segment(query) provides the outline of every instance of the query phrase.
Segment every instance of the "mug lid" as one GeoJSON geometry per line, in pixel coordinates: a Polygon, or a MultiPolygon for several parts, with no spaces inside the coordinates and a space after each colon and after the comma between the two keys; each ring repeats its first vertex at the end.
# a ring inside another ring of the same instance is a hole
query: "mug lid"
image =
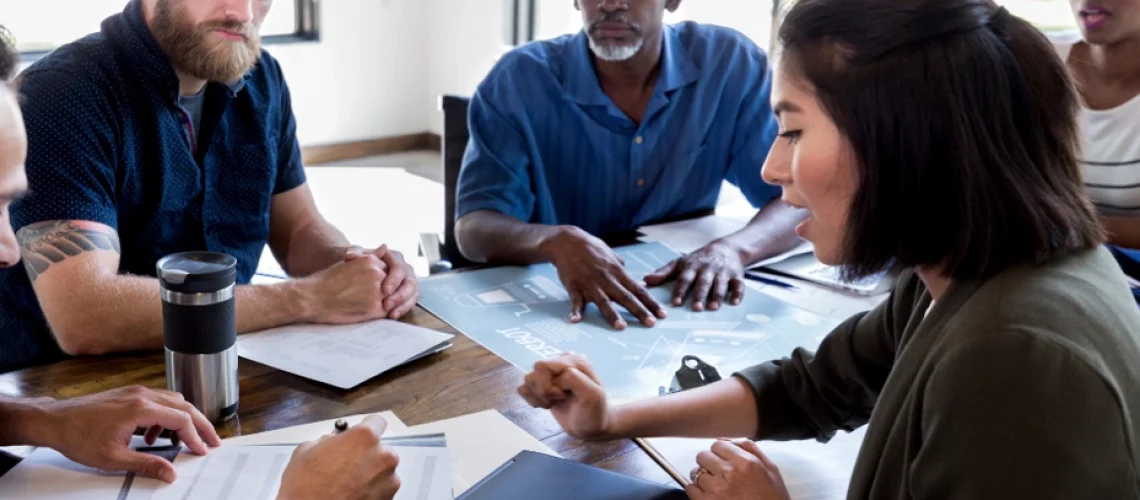
{"type": "Polygon", "coordinates": [[[235,284],[237,259],[224,253],[200,251],[173,254],[162,258],[156,264],[157,275],[163,288],[182,293],[207,293],[216,292],[235,284]]]}

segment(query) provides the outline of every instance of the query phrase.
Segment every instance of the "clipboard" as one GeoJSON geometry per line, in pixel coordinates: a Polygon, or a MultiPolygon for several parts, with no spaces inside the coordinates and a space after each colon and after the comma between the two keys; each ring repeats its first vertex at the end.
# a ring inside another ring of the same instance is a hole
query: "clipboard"
{"type": "Polygon", "coordinates": [[[688,498],[684,490],[662,484],[650,482],[591,466],[535,452],[523,451],[504,464],[455,500],[533,500],[539,491],[543,500],[684,500],[688,498]]]}

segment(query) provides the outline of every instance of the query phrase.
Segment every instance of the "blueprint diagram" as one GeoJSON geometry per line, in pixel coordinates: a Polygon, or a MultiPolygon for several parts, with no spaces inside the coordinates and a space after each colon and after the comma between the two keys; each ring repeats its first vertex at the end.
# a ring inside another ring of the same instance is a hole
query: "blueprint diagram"
{"type": "MultiPolygon", "coordinates": [[[[588,356],[610,397],[622,401],[656,396],[669,388],[684,356],[693,355],[714,366],[725,379],[737,370],[789,355],[797,347],[815,348],[826,334],[838,324],[835,320],[804,311],[755,291],[749,291],[739,306],[724,306],[718,311],[693,312],[689,306],[670,307],[671,284],[649,290],[666,309],[669,316],[652,328],[644,327],[629,313],[624,313],[629,327],[617,332],[605,322],[592,304],[579,324],[569,323],[569,297],[552,265],[546,264],[527,267],[501,267],[438,276],[421,281],[420,305],[472,339],[521,369],[531,370],[535,362],[571,351],[588,356]]],[[[660,243],[647,243],[618,249],[631,276],[638,280],[680,256],[660,243]]]]}

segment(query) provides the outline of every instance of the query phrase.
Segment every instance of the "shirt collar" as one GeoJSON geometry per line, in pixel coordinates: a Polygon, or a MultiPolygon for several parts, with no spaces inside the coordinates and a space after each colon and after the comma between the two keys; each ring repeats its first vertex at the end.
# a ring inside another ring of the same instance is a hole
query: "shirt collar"
{"type": "MultiPolygon", "coordinates": [[[[570,50],[563,61],[563,74],[565,78],[563,89],[566,98],[583,105],[605,105],[609,100],[599,84],[589,47],[589,41],[584,29],[571,39],[570,50]]],[[[661,94],[681,88],[699,80],[700,72],[692,58],[682,45],[673,26],[664,25],[662,33],[662,53],[661,68],[655,92],[661,94]]]]}
{"type": "MultiPolygon", "coordinates": [[[[141,0],[131,0],[120,15],[111,17],[104,21],[102,28],[104,32],[117,43],[135,67],[151,82],[173,92],[172,96],[176,101],[179,94],[179,81],[172,65],[155,38],[144,18],[141,0]]],[[[225,85],[232,96],[242,91],[251,72],[247,72],[243,77],[232,83],[225,85]]]]}

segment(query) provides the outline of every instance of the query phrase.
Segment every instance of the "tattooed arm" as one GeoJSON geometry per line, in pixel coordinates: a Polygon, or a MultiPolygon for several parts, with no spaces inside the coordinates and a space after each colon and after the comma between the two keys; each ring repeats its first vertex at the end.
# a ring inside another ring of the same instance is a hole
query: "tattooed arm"
{"type": "MultiPolygon", "coordinates": [[[[162,318],[159,286],[155,278],[118,275],[121,251],[117,231],[105,225],[88,221],[47,221],[24,227],[16,233],[23,253],[23,261],[49,325],[62,349],[71,355],[95,355],[113,352],[159,349],[162,345],[162,318]]],[[[291,282],[268,286],[243,286],[236,289],[237,323],[239,332],[253,331],[308,320],[313,311],[313,293],[309,282],[291,282]]]]}

